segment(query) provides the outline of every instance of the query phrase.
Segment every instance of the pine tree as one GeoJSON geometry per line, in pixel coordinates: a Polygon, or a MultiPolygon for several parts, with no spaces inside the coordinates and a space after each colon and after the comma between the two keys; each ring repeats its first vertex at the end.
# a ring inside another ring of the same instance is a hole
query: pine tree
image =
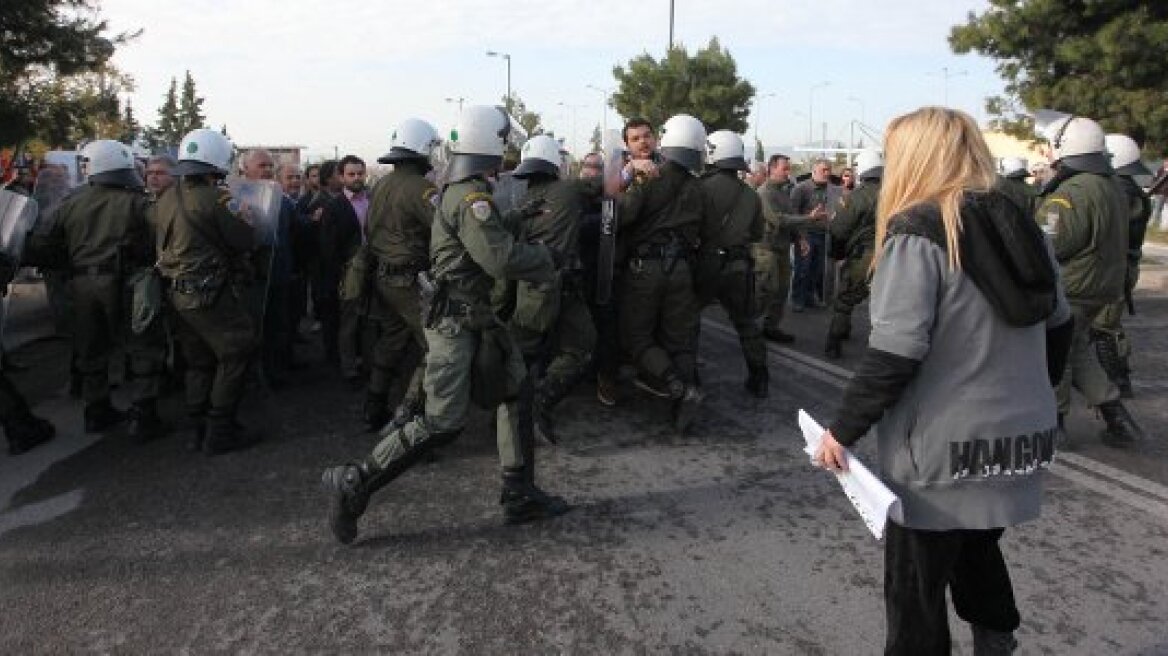
{"type": "Polygon", "coordinates": [[[142,135],[143,130],[135,115],[133,108],[132,101],[126,100],[121,122],[122,126],[122,133],[119,140],[124,143],[131,144],[135,143],[142,135]]]}
{"type": "Polygon", "coordinates": [[[181,131],[179,120],[179,111],[176,79],[173,76],[162,106],[158,109],[158,118],[156,126],[147,132],[147,140],[150,147],[157,150],[172,150],[176,149],[185,133],[181,131]]]}
{"type": "Polygon", "coordinates": [[[589,140],[592,147],[593,152],[601,152],[603,148],[603,137],[600,125],[596,125],[589,140]]]}
{"type": "Polygon", "coordinates": [[[178,125],[180,129],[180,138],[192,130],[205,127],[205,117],[202,112],[202,105],[205,100],[197,95],[194,81],[189,69],[185,76],[178,111],[178,125]]]}

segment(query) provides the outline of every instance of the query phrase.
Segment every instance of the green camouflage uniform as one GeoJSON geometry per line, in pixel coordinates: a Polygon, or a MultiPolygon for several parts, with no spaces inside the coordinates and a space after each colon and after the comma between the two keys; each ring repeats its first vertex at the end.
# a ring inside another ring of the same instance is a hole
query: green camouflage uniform
{"type": "Polygon", "coordinates": [[[370,267],[373,271],[373,315],[380,325],[380,334],[372,350],[372,368],[368,391],[370,404],[378,404],[383,411],[394,376],[409,376],[402,408],[415,408],[421,403],[426,343],[417,277],[418,273],[429,268],[430,233],[438,196],[436,186],[426,178],[421,163],[398,162],[391,173],[380,180],[372,190],[366,227],[370,267]]]}
{"type": "Polygon", "coordinates": [[[779,331],[792,279],[791,246],[799,230],[812,224],[815,220],[796,214],[790,195],[796,184],[790,179],[780,182],[769,179],[756,190],[762,202],[764,225],[762,242],[754,248],[757,301],[758,311],[763,315],[763,332],[779,331]]]}
{"type": "Polygon", "coordinates": [[[63,260],[70,274],[69,289],[73,302],[74,346],[78,367],[83,377],[83,397],[87,404],[108,402],[110,390],[108,376],[110,359],[117,346],[124,345],[133,375],[131,393],[136,405],[152,404],[158,393],[165,357],[165,341],[160,321],[155,321],[140,336],[130,331],[131,301],[129,279],[154,263],[150,232],[146,219],[149,201],[143,193],[125,188],[91,184],[72,195],[58,208],[54,225],[42,243],[33,247],[63,252],[63,260]]]}
{"type": "Polygon", "coordinates": [[[851,333],[851,318],[854,308],[869,296],[869,273],[875,248],[876,213],[880,187],[880,178],[869,178],[864,180],[845,198],[830,225],[831,241],[834,251],[832,256],[843,261],[839,286],[833,304],[833,315],[828,331],[829,351],[832,344],[848,338],[851,333]]]}
{"type": "Polygon", "coordinates": [[[747,368],[755,375],[766,370],[766,351],[755,302],[755,277],[752,247],[763,240],[764,224],[761,199],[752,189],[738,178],[736,171],[720,170],[705,177],[701,182],[709,199],[714,220],[703,225],[697,282],[700,306],[704,307],[714,301],[720,302],[738,333],[747,368]]]}
{"type": "Polygon", "coordinates": [[[1119,399],[1119,392],[1101,367],[1090,340],[1091,327],[1102,311],[1122,298],[1128,241],[1127,204],[1113,177],[1087,173],[1077,173],[1046,189],[1036,215],[1052,235],[1055,254],[1060,266],[1062,280],[1075,322],[1069,361],[1069,375],[1064,375],[1058,389],[1059,413],[1065,415],[1069,410],[1071,385],[1080,390],[1090,405],[1096,406],[1119,399]]]}
{"type": "Polygon", "coordinates": [[[247,255],[255,246],[255,230],[233,210],[232,198],[227,191],[201,180],[185,178],[161,195],[152,214],[157,245],[159,270],[170,282],[169,300],[177,315],[176,334],[187,362],[186,399],[188,410],[196,419],[205,415],[225,421],[232,421],[242,396],[248,368],[258,340],[255,321],[241,298],[250,279],[247,255]]]}

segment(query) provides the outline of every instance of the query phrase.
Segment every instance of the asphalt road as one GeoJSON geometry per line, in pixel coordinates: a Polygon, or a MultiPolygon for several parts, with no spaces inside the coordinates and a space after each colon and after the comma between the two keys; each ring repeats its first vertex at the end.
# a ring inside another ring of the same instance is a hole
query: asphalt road
{"type": "MultiPolygon", "coordinates": [[[[80,407],[63,396],[66,343],[39,339],[15,352],[32,369],[16,378],[62,430],[56,442],[16,459],[0,455],[0,653],[163,653],[714,654],[878,654],[883,643],[882,546],[870,535],[831,477],[809,466],[794,420],[799,408],[826,419],[838,400],[845,374],[806,357],[822,345],[800,338],[808,354],[772,348],[772,396],[759,403],[740,394],[744,369],[735,340],[713,317],[703,330],[702,377],[709,394],[706,412],[688,436],[671,432],[666,403],[635,394],[614,410],[603,408],[584,387],[563,405],[562,446],[540,448],[539,475],[544,487],[570,499],[576,510],[554,521],[512,528],[500,524],[498,467],[485,417],[480,414],[436,463],[416,467],[375,497],[353,547],[335,545],[325,526],[325,501],[317,486],[322,467],[364,454],[373,439],[356,427],[362,398],[320,367],[308,368],[295,386],[270,396],[252,395],[247,420],[264,427],[269,439],[250,451],[210,459],[186,453],[181,434],[139,447],[117,433],[98,439],[80,434],[80,407]]],[[[1168,654],[1168,494],[1163,477],[1164,423],[1157,420],[1148,442],[1119,457],[1091,444],[1059,461],[1048,476],[1043,518],[1008,531],[1003,541],[1023,618],[1019,639],[1026,654],[1168,654]]],[[[1141,420],[1165,412],[1168,387],[1162,385],[1166,301],[1159,300],[1136,330],[1138,413],[1141,420]]],[[[952,617],[957,653],[971,654],[967,630],[952,617]]],[[[164,409],[176,421],[181,413],[172,400],[164,409]]]]}

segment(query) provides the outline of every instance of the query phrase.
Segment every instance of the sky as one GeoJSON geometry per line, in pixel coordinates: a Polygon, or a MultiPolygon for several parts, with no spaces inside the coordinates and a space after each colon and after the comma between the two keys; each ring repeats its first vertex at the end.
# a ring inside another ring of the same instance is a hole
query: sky
{"type": "MultiPolygon", "coordinates": [[[[140,120],[153,124],[171,78],[192,72],[210,126],[225,125],[237,145],[303,145],[310,161],[350,152],[370,161],[386,151],[394,124],[411,116],[427,119],[444,135],[457,119],[459,97],[467,104],[498,104],[507,91],[506,61],[484,54],[489,50],[511,54],[512,88],[570,146],[585,150],[594,125],[620,126],[620,117],[611,109],[602,115],[605,93],[589,87],[615,88],[612,68],[644,52],[660,58],[669,41],[669,0],[512,0],[502,4],[476,0],[366,0],[362,2],[289,0],[102,0],[99,11],[114,31],[144,29],[141,36],[118,50],[113,63],[135,79],[136,90],[128,95],[140,120]]],[[[949,103],[985,121],[984,98],[1002,91],[993,61],[974,55],[954,56],[946,42],[950,28],[989,5],[983,0],[675,0],[675,41],[694,51],[715,35],[737,60],[739,74],[754,84],[760,95],[746,138],[749,145],[756,134],[767,146],[799,144],[825,136],[846,142],[855,119],[881,130],[889,119],[923,105],[949,103]]]]}

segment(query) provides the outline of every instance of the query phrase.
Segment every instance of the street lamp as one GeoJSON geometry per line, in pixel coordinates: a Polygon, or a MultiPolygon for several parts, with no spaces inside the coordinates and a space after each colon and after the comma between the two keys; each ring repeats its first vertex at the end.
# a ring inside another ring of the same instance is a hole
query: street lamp
{"type": "Polygon", "coordinates": [[[604,103],[602,107],[602,128],[603,132],[602,134],[607,132],[607,111],[609,104],[609,100],[612,90],[607,88],[602,88],[592,84],[587,84],[586,87],[593,90],[601,92],[604,96],[604,103]]]}
{"type": "Polygon", "coordinates": [[[968,75],[968,71],[963,70],[954,72],[950,72],[949,67],[942,67],[940,71],[928,73],[928,75],[941,77],[943,81],[943,104],[948,107],[948,83],[950,78],[964,76],[968,75]]]}
{"type": "MultiPolygon", "coordinates": [[[[861,117],[860,122],[861,124],[865,123],[865,104],[861,99],[855,96],[848,96],[846,100],[859,104],[861,117]]],[[[849,149],[857,147],[854,137],[854,133],[856,121],[853,119],[850,123],[849,149]]],[[[848,156],[849,165],[853,160],[853,154],[849,151],[848,156]]]]}
{"type": "Polygon", "coordinates": [[[764,94],[756,95],[754,101],[754,110],[755,114],[754,127],[754,139],[757,145],[758,141],[758,133],[759,123],[761,119],[761,115],[760,104],[763,99],[771,97],[775,97],[778,93],[772,92],[764,94]]]}
{"type": "MultiPolygon", "coordinates": [[[[506,53],[489,50],[485,54],[490,57],[501,57],[506,61],[507,81],[507,91],[506,100],[508,104],[510,104],[512,95],[511,86],[511,55],[506,53]]],[[[508,107],[508,113],[510,113],[510,107],[508,107]]]]}
{"type": "Polygon", "coordinates": [[[809,96],[808,127],[808,146],[813,142],[813,106],[814,94],[817,89],[829,86],[832,83],[828,81],[824,81],[824,82],[814,85],[810,88],[809,96]]]}
{"type": "Polygon", "coordinates": [[[459,98],[446,97],[445,100],[448,103],[458,103],[459,114],[461,114],[465,98],[460,96],[459,98]]]}
{"type": "Polygon", "coordinates": [[[865,104],[862,99],[855,96],[848,96],[847,101],[854,102],[860,105],[860,112],[861,116],[860,123],[866,123],[865,114],[865,104]]]}
{"type": "Polygon", "coordinates": [[[586,106],[582,105],[569,104],[561,101],[557,103],[560,106],[567,108],[571,110],[571,140],[573,151],[577,151],[576,134],[576,110],[586,106]]]}

